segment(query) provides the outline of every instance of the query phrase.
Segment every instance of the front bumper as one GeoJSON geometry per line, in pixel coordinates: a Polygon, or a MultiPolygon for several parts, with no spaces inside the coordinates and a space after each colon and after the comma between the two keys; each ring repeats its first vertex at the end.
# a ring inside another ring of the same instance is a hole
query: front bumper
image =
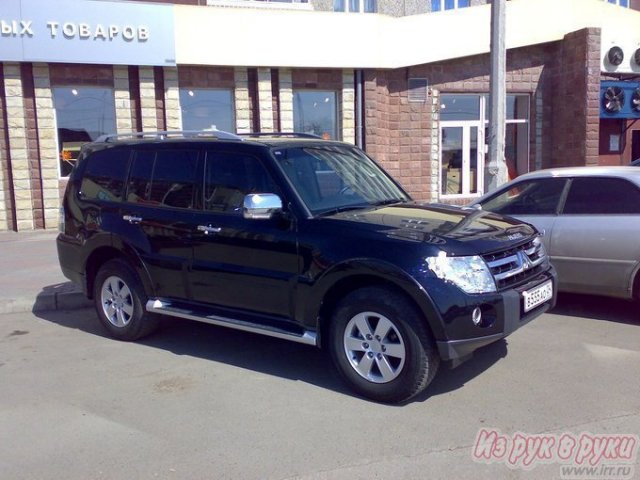
{"type": "Polygon", "coordinates": [[[554,307],[557,299],[557,277],[554,268],[550,269],[523,286],[494,294],[489,297],[475,297],[473,302],[469,302],[464,312],[458,312],[455,319],[450,318],[445,327],[449,332],[449,339],[437,341],[436,343],[441,359],[446,361],[453,360],[456,364],[469,357],[477,349],[506,337],[516,330],[554,307]],[[522,292],[538,286],[551,279],[553,283],[553,295],[551,299],[528,312],[524,312],[522,292]],[[493,316],[490,324],[485,327],[475,327],[471,322],[469,312],[477,306],[481,306],[483,311],[493,316]]]}

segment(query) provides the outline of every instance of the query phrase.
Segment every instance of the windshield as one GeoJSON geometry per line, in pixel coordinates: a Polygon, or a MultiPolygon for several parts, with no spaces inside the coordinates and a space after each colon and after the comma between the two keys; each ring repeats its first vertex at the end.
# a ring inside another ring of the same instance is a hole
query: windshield
{"type": "Polygon", "coordinates": [[[315,215],[340,211],[409,201],[410,197],[403,191],[369,158],[352,147],[331,146],[297,147],[274,150],[275,158],[291,182],[310,211],[315,215]]]}

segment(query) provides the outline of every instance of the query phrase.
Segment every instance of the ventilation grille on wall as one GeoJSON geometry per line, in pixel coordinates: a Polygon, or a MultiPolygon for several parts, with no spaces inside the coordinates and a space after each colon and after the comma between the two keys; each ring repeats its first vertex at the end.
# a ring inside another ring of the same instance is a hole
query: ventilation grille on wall
{"type": "Polygon", "coordinates": [[[628,118],[635,119],[640,118],[640,82],[624,81],[601,81],[600,96],[601,101],[600,118],[628,118]]]}
{"type": "Polygon", "coordinates": [[[428,93],[428,83],[427,79],[423,78],[409,78],[408,83],[408,101],[412,103],[424,103],[427,101],[428,93]]]}

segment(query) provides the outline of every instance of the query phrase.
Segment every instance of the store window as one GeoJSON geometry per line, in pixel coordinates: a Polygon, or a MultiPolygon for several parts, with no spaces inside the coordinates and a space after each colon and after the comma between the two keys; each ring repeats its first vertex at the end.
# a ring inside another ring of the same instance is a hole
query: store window
{"type": "Polygon", "coordinates": [[[294,131],[302,133],[311,133],[326,139],[339,140],[338,130],[337,93],[333,91],[309,90],[294,90],[294,131]]]}
{"type": "Polygon", "coordinates": [[[362,13],[377,13],[377,0],[334,0],[334,11],[339,12],[362,13]]]}
{"type": "MultiPolygon", "coordinates": [[[[484,192],[484,168],[489,140],[489,99],[488,95],[472,94],[442,94],[440,110],[441,126],[441,163],[440,194],[447,196],[470,196],[479,195],[484,192]]],[[[521,95],[507,94],[506,115],[505,155],[508,177],[512,179],[528,171],[529,161],[529,96],[525,94],[521,95]]]]}
{"type": "Polygon", "coordinates": [[[231,132],[236,132],[235,123],[233,93],[232,89],[192,89],[184,88],[180,90],[180,102],[182,114],[182,122],[184,130],[210,130],[214,129],[231,132]]]}
{"type": "Polygon", "coordinates": [[[470,0],[431,0],[431,11],[433,12],[445,10],[451,10],[453,9],[469,7],[470,3],[470,0]]]}
{"type": "Polygon", "coordinates": [[[102,135],[116,133],[114,89],[101,87],[66,86],[53,88],[53,98],[56,117],[59,159],[59,172],[61,177],[68,177],[77,159],[81,146],[86,143],[95,140],[102,135]]]}
{"type": "Polygon", "coordinates": [[[615,4],[624,7],[628,8],[629,6],[629,0],[604,0],[609,2],[607,3],[615,4]]]}

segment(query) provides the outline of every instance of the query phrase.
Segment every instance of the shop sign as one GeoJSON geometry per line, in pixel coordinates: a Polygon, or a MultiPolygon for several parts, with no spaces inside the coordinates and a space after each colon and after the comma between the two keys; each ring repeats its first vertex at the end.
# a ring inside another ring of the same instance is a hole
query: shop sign
{"type": "Polygon", "coordinates": [[[115,2],[94,0],[1,0],[0,17],[0,61],[13,61],[78,63],[170,66],[175,64],[175,48],[173,6],[130,2],[115,2]]]}

